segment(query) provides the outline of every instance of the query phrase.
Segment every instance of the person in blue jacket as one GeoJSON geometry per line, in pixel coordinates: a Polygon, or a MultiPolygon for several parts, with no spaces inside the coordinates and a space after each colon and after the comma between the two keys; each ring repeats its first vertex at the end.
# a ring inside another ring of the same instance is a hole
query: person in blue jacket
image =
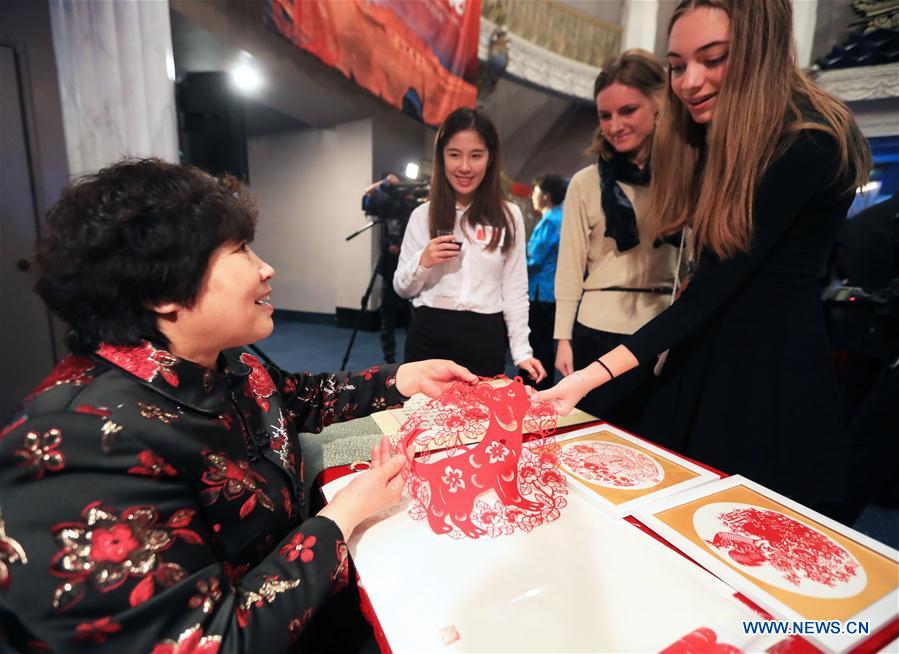
{"type": "MultiPolygon", "coordinates": [[[[562,220],[562,207],[567,188],[567,180],[556,174],[546,174],[535,179],[532,197],[532,202],[535,210],[542,213],[542,217],[534,228],[527,246],[527,262],[529,293],[529,313],[530,343],[536,358],[540,360],[547,372],[547,377],[535,385],[540,390],[552,387],[555,356],[553,338],[555,311],[554,285],[562,220]]],[[[530,380],[526,375],[522,375],[523,379],[530,380]]]]}

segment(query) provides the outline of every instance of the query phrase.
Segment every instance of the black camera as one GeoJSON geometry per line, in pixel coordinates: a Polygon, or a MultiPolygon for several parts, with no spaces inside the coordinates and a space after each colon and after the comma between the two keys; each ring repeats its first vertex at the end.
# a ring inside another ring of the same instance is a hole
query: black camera
{"type": "Polygon", "coordinates": [[[892,356],[899,345],[899,278],[893,280],[885,287],[873,292],[868,292],[859,287],[839,286],[829,288],[823,295],[832,344],[839,349],[879,359],[892,356]]]}
{"type": "Polygon", "coordinates": [[[877,315],[887,318],[894,316],[899,310],[899,278],[895,278],[885,287],[873,292],[867,292],[862,287],[844,286],[838,286],[830,288],[824,293],[823,298],[826,302],[837,303],[856,303],[869,306],[877,315]]]}
{"type": "Polygon", "coordinates": [[[368,215],[383,218],[398,216],[407,218],[413,210],[427,199],[429,192],[429,188],[427,182],[392,184],[384,182],[362,197],[362,209],[368,215]]]}
{"type": "Polygon", "coordinates": [[[409,216],[414,209],[427,200],[429,193],[429,187],[427,182],[393,184],[385,181],[363,196],[362,201],[362,209],[367,215],[377,218],[383,224],[382,237],[382,247],[393,245],[397,246],[401,244],[409,216]]]}

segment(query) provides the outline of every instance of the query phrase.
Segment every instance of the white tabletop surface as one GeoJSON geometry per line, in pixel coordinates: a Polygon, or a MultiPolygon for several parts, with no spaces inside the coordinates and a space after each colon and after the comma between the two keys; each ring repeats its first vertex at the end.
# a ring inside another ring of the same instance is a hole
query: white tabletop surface
{"type": "MultiPolygon", "coordinates": [[[[722,639],[747,651],[763,649],[769,644],[742,638],[741,621],[759,617],[734,597],[732,588],[629,523],[609,517],[571,491],[560,518],[528,533],[517,531],[509,536],[454,539],[431,532],[426,521],[413,521],[406,506],[358,528],[348,544],[363,584],[393,652],[657,652],[695,629],[710,626],[722,639]],[[459,638],[447,645],[443,641],[454,629],[459,638]]],[[[323,487],[328,500],[353,477],[348,475],[323,487]]]]}

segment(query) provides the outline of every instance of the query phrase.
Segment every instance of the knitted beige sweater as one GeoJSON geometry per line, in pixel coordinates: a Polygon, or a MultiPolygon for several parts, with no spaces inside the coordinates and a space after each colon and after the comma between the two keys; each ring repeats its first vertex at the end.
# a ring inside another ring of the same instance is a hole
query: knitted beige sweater
{"type": "Polygon", "coordinates": [[[557,271],[555,280],[556,314],[554,338],[570,340],[575,319],[584,326],[603,331],[624,334],[631,334],[667,307],[671,295],[597,290],[608,287],[640,288],[672,286],[677,250],[668,244],[655,248],[644,235],[643,220],[649,199],[649,188],[619,183],[634,207],[641,241],[637,246],[623,253],[618,251],[614,240],[605,236],[605,218],[601,207],[598,165],[594,164],[579,171],[572,178],[565,199],[557,271]]]}

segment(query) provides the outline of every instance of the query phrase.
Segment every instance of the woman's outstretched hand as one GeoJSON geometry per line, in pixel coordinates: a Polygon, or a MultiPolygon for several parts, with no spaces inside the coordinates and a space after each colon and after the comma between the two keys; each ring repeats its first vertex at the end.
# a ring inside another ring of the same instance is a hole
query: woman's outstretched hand
{"type": "Polygon", "coordinates": [[[384,436],[372,450],[372,458],[371,469],[359,474],[344,488],[337,493],[331,502],[320,511],[317,515],[333,520],[341,530],[344,540],[348,540],[357,526],[366,519],[390,508],[400,501],[404,485],[402,470],[407,460],[406,455],[394,453],[388,437],[384,436]]]}
{"type": "Polygon", "coordinates": [[[432,398],[436,398],[453,383],[457,381],[468,383],[475,383],[479,378],[466,368],[450,360],[436,359],[422,361],[403,364],[397,369],[396,380],[396,386],[400,393],[408,397],[420,392],[432,398]]]}
{"type": "Polygon", "coordinates": [[[591,389],[580,372],[576,371],[563,379],[552,388],[537,392],[533,397],[534,401],[541,402],[550,402],[560,416],[568,415],[576,405],[591,389]]]}
{"type": "MultiPolygon", "coordinates": [[[[616,377],[623,375],[639,365],[639,361],[624,344],[617,346],[589,365],[566,376],[553,388],[539,392],[533,397],[537,401],[550,401],[560,415],[567,415],[581,399],[590,391],[601,386],[616,377]]],[[[565,357],[570,349],[570,342],[560,340],[557,356],[557,367],[561,370],[558,353],[562,353],[565,347],[565,357]]]]}

